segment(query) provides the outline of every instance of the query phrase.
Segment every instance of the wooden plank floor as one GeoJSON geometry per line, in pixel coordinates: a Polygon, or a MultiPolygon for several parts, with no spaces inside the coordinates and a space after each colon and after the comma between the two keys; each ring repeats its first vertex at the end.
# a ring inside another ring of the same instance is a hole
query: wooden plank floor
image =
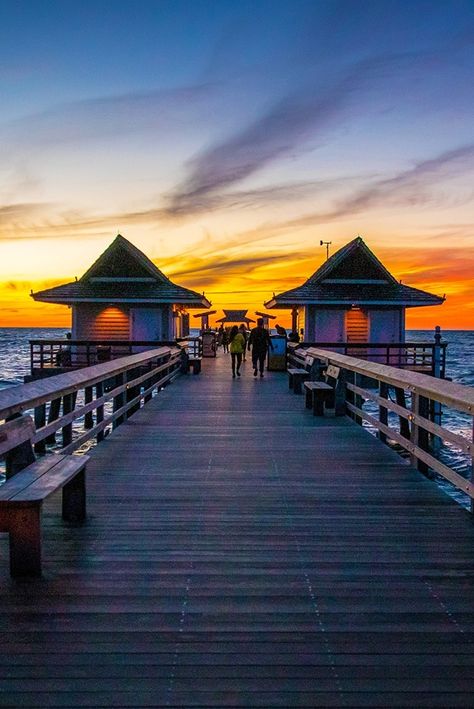
{"type": "Polygon", "coordinates": [[[181,377],[95,450],[88,472],[89,518],[84,528],[64,528],[58,517],[59,499],[48,504],[44,517],[44,579],[18,583],[8,579],[6,538],[0,536],[0,706],[16,707],[347,706],[467,707],[474,705],[474,527],[470,516],[363,430],[344,419],[315,419],[304,408],[303,399],[288,392],[285,373],[272,373],[254,380],[249,361],[240,380],[230,378],[228,354],[205,362],[201,376],[181,377]]]}

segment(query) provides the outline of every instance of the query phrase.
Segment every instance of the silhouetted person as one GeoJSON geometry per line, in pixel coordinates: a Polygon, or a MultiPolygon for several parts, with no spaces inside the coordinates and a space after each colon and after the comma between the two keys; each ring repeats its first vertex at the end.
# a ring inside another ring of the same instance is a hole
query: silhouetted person
{"type": "Polygon", "coordinates": [[[286,329],[282,326],[278,324],[276,324],[275,327],[277,334],[281,336],[287,337],[287,333],[286,329]]]}
{"type": "Polygon", "coordinates": [[[254,370],[254,376],[257,376],[258,370],[260,371],[260,377],[264,377],[263,370],[264,372],[265,359],[268,349],[274,350],[271,342],[268,330],[263,327],[263,318],[259,318],[257,321],[257,327],[251,330],[250,336],[248,342],[248,349],[252,351],[252,362],[254,370]]]}
{"type": "Polygon", "coordinates": [[[244,339],[245,343],[243,353],[243,361],[246,361],[246,349],[248,337],[247,329],[245,325],[245,324],[242,323],[239,327],[239,331],[242,335],[244,339]]]}
{"type": "Polygon", "coordinates": [[[229,351],[229,334],[227,328],[224,328],[222,335],[222,343],[223,351],[226,353],[230,352],[229,351]]]}
{"type": "Polygon", "coordinates": [[[236,374],[240,378],[240,368],[241,366],[243,353],[245,349],[245,339],[244,337],[235,324],[231,330],[229,336],[232,371],[232,377],[235,378],[236,374]]]}

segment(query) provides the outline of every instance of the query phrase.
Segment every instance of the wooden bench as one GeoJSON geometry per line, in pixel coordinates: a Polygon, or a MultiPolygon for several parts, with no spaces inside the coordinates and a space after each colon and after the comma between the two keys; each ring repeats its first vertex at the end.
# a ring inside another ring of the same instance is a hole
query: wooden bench
{"type": "Polygon", "coordinates": [[[89,457],[68,455],[54,454],[35,460],[31,440],[35,432],[35,425],[30,416],[23,415],[0,426],[0,456],[6,457],[10,476],[0,488],[0,532],[8,532],[10,543],[10,572],[12,576],[41,576],[41,513],[43,501],[62,487],[62,516],[65,521],[77,524],[84,521],[86,514],[86,497],[85,470],[89,457]]]}
{"type": "Polygon", "coordinates": [[[305,391],[305,400],[306,408],[312,408],[314,416],[335,416],[335,396],[336,388],[340,371],[340,368],[329,364],[324,373],[324,381],[307,381],[304,383],[305,391]]]}
{"type": "Polygon", "coordinates": [[[302,394],[302,383],[306,380],[310,378],[312,368],[314,361],[314,357],[306,354],[304,362],[304,367],[300,368],[288,368],[287,370],[289,378],[289,389],[293,391],[296,394],[302,394]]]}

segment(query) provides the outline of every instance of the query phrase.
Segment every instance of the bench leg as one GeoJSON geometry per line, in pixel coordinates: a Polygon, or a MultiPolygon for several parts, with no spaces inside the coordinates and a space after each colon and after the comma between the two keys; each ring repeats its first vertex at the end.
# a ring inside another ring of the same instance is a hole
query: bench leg
{"type": "Polygon", "coordinates": [[[292,374],[288,374],[288,379],[289,389],[292,390],[293,388],[293,376],[292,374]]]}
{"type": "Polygon", "coordinates": [[[324,408],[325,394],[322,390],[314,390],[313,393],[313,416],[323,416],[324,412],[324,408]]]}
{"type": "Polygon", "coordinates": [[[300,376],[295,376],[293,377],[294,383],[293,390],[295,394],[302,394],[302,382],[305,380],[300,376]]]}
{"type": "Polygon", "coordinates": [[[335,417],[335,391],[331,391],[326,398],[324,406],[324,416],[329,417],[335,417]]]}
{"type": "Polygon", "coordinates": [[[62,498],[62,516],[65,521],[73,523],[79,523],[83,522],[86,516],[86,496],[85,469],[84,467],[74,478],[63,487],[62,498]]]}
{"type": "Polygon", "coordinates": [[[334,391],[320,390],[313,391],[313,416],[334,416],[334,391]]]}
{"type": "Polygon", "coordinates": [[[41,576],[41,506],[39,502],[31,507],[25,507],[17,510],[11,514],[9,527],[10,539],[10,572],[13,577],[30,576],[41,576]]]}
{"type": "Polygon", "coordinates": [[[312,391],[308,389],[305,389],[305,404],[306,408],[310,409],[313,407],[313,403],[312,399],[313,399],[312,395],[312,391]]]}

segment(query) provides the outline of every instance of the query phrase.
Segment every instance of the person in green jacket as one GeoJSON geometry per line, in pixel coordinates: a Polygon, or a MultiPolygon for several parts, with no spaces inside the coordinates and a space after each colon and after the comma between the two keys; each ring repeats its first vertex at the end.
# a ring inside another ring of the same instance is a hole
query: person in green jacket
{"type": "Polygon", "coordinates": [[[244,337],[236,325],[231,328],[229,336],[232,371],[232,377],[235,378],[236,376],[240,377],[240,369],[242,361],[242,358],[246,343],[244,337]]]}

